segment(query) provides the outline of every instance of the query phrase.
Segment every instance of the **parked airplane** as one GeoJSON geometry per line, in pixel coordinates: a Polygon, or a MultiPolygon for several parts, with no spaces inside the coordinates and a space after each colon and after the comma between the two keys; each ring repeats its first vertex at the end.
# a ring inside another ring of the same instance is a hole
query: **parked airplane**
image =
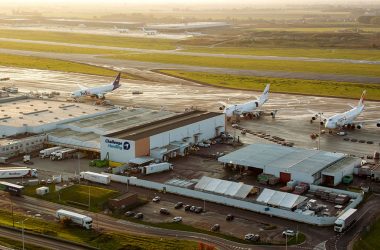
{"type": "MultiPolygon", "coordinates": [[[[261,96],[255,100],[252,100],[245,103],[239,104],[235,104],[229,105],[223,102],[218,102],[223,105],[223,106],[218,109],[223,110],[228,120],[229,119],[234,115],[238,116],[242,116],[241,115],[249,117],[258,117],[263,111],[259,109],[263,105],[268,101],[269,97],[269,92],[270,84],[267,84],[261,96]]],[[[273,118],[274,118],[277,111],[271,111],[270,115],[271,114],[273,118]]]]}
{"type": "Polygon", "coordinates": [[[78,85],[80,89],[81,90],[74,91],[71,95],[71,97],[76,98],[84,96],[88,96],[105,99],[104,98],[106,93],[111,92],[115,90],[121,86],[119,82],[120,82],[120,78],[121,74],[120,72],[115,79],[111,84],[104,85],[97,87],[93,87],[91,88],[83,86],[79,84],[78,85]]]}
{"type": "Polygon", "coordinates": [[[365,105],[364,104],[364,98],[367,91],[364,90],[360,99],[357,106],[353,106],[349,105],[353,108],[343,113],[336,114],[330,117],[324,117],[322,113],[316,114],[312,117],[312,120],[316,120],[319,116],[322,119],[320,124],[331,130],[334,129],[343,129],[341,128],[355,129],[353,128],[361,129],[365,123],[376,123],[377,127],[380,127],[380,119],[374,120],[368,120],[354,121],[364,110],[365,105]]]}
{"type": "Polygon", "coordinates": [[[142,28],[143,32],[147,35],[157,35],[158,33],[158,31],[156,30],[146,30],[144,27],[142,28]]]}

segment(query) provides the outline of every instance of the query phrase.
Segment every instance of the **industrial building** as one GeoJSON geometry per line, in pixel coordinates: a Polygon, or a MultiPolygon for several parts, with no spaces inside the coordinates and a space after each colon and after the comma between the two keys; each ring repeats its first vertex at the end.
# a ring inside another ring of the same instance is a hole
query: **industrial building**
{"type": "Polygon", "coordinates": [[[178,155],[186,155],[191,145],[196,144],[202,141],[217,137],[225,130],[225,114],[203,111],[189,111],[141,125],[130,128],[117,132],[101,136],[101,158],[108,158],[113,161],[126,163],[136,158],[149,156],[156,159],[165,161],[178,155]]]}
{"type": "Polygon", "coordinates": [[[216,28],[229,26],[229,24],[225,22],[190,22],[186,23],[182,23],[164,24],[156,24],[148,25],[145,27],[149,29],[160,30],[172,30],[183,31],[194,30],[210,28],[216,28]]]}
{"type": "Polygon", "coordinates": [[[286,147],[278,145],[268,144],[253,144],[228,154],[219,158],[218,161],[226,165],[239,166],[254,169],[264,173],[273,175],[280,178],[281,182],[285,183],[291,180],[313,184],[319,184],[323,183],[329,185],[334,186],[340,183],[344,175],[352,174],[354,167],[360,165],[361,159],[348,156],[342,153],[335,153],[318,150],[314,150],[298,148],[286,147]]]}
{"type": "Polygon", "coordinates": [[[299,207],[303,206],[307,201],[307,197],[295,194],[283,192],[265,188],[256,200],[258,202],[269,206],[274,207],[280,208],[288,210],[294,210],[299,207]]]}

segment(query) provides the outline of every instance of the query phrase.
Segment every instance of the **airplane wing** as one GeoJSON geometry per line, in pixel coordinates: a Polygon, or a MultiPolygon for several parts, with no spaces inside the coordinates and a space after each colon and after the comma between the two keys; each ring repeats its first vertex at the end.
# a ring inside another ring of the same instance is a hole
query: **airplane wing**
{"type": "Polygon", "coordinates": [[[355,106],[350,104],[346,104],[352,108],[356,107],[355,106]]]}
{"type": "Polygon", "coordinates": [[[218,101],[218,104],[220,104],[224,106],[224,107],[228,107],[229,106],[226,102],[220,101],[218,101]]]}
{"type": "Polygon", "coordinates": [[[88,88],[80,84],[77,84],[81,91],[82,90],[87,90],[88,88]]]}
{"type": "Polygon", "coordinates": [[[380,124],[380,119],[373,119],[371,120],[359,120],[351,122],[351,124],[363,124],[361,125],[368,124],[380,124]]]}
{"type": "MultiPolygon", "coordinates": [[[[321,112],[319,112],[312,110],[308,109],[307,111],[312,114],[315,115],[319,116],[319,113],[321,112]]],[[[321,113],[321,117],[321,118],[326,119],[327,119],[326,115],[325,117],[323,113],[321,113]]]]}

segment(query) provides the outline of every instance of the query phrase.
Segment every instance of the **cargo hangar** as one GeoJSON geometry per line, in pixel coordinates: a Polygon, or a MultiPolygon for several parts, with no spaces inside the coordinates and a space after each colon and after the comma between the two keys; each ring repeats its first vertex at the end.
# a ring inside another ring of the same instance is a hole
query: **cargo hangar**
{"type": "Polygon", "coordinates": [[[343,176],[353,174],[354,167],[360,166],[361,162],[361,158],[352,157],[342,153],[336,153],[317,150],[288,147],[272,144],[252,144],[218,158],[218,161],[222,163],[226,166],[241,167],[253,170],[258,173],[263,173],[279,177],[281,182],[286,183],[290,181],[304,182],[310,184],[324,184],[330,186],[337,186],[342,180],[343,176]]]}
{"type": "Polygon", "coordinates": [[[225,130],[225,114],[195,110],[180,113],[163,110],[156,110],[141,108],[127,108],[95,106],[82,103],[71,103],[49,100],[33,99],[20,96],[16,98],[0,98],[0,156],[12,156],[37,150],[45,146],[60,146],[77,149],[83,152],[87,152],[95,157],[103,159],[107,157],[109,160],[124,163],[139,157],[148,157],[163,160],[180,155],[186,155],[189,147],[199,142],[217,137],[225,130]]]}

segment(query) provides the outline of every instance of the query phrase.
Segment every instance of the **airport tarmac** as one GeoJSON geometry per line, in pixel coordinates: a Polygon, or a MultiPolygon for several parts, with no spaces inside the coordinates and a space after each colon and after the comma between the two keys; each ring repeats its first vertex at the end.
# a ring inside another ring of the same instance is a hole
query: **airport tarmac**
{"type": "MultiPolygon", "coordinates": [[[[136,80],[121,80],[122,87],[112,93],[107,95],[107,99],[113,104],[129,106],[180,111],[193,107],[217,112],[219,107],[218,101],[233,103],[245,102],[258,96],[259,92],[218,88],[194,83],[172,83],[152,82],[136,80]],[[132,90],[140,90],[144,94],[133,95],[132,90]]],[[[264,105],[265,110],[279,110],[275,119],[269,117],[263,117],[258,120],[241,120],[241,126],[259,132],[265,132],[273,136],[278,136],[294,143],[298,147],[316,148],[318,143],[310,138],[311,133],[318,133],[319,127],[317,122],[311,124],[310,120],[314,113],[322,111],[326,117],[338,112],[342,112],[351,108],[348,104],[356,105],[359,100],[346,99],[271,93],[269,102],[264,105]]],[[[45,92],[54,91],[60,91],[62,96],[68,96],[69,92],[77,89],[77,82],[83,85],[94,86],[110,82],[113,78],[79,74],[40,70],[0,67],[0,74],[11,78],[10,81],[2,83],[2,85],[14,85],[24,92],[35,91],[45,92]]],[[[359,130],[349,131],[346,137],[375,142],[372,144],[344,141],[344,137],[333,134],[324,134],[321,138],[321,149],[330,151],[347,153],[361,156],[372,154],[375,150],[380,151],[380,130],[374,123],[359,130]]],[[[358,118],[367,120],[380,119],[380,102],[366,101],[367,110],[358,118]]],[[[250,135],[240,136],[242,142],[251,143],[259,141],[258,137],[250,135]]],[[[88,102],[95,102],[88,97],[88,102]]],[[[230,127],[230,133],[235,132],[230,127]]],[[[358,99],[362,94],[358,92],[358,99]]]]}

